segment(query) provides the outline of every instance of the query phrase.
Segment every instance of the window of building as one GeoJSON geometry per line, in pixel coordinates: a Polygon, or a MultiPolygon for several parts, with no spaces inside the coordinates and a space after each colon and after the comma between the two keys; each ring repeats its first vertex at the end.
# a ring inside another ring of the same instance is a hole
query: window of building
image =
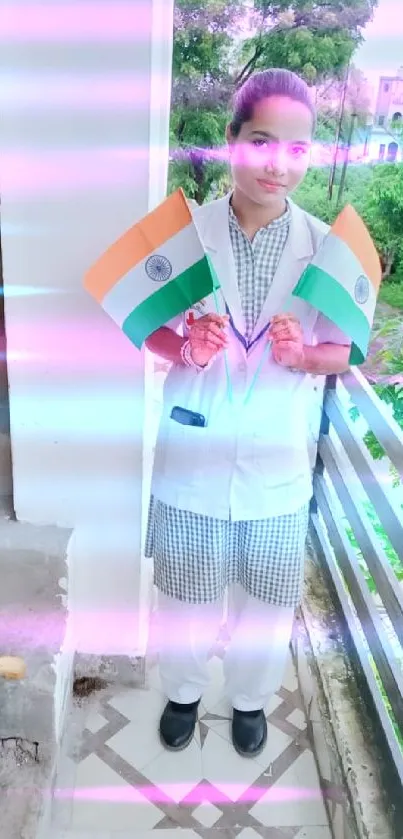
{"type": "Polygon", "coordinates": [[[379,116],[378,121],[379,126],[384,126],[385,122],[385,116],[379,116]]]}
{"type": "Polygon", "coordinates": [[[385,83],[384,86],[384,91],[385,93],[389,92],[390,87],[389,83],[385,83]]]}

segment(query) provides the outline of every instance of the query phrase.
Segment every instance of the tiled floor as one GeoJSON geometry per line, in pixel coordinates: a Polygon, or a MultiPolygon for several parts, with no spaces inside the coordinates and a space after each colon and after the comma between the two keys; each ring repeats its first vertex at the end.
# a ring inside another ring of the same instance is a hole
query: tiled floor
{"type": "Polygon", "coordinates": [[[178,754],[166,752],[159,741],[157,728],[164,701],[159,685],[157,668],[150,670],[148,690],[109,689],[92,700],[86,710],[77,709],[73,712],[57,780],[51,839],[208,839],[331,839],[315,761],[307,735],[306,724],[291,656],[282,689],[274,696],[268,711],[268,744],[262,755],[254,760],[243,759],[236,754],[230,742],[230,709],[223,696],[220,658],[215,657],[210,660],[211,685],[204,697],[195,740],[187,750],[178,754]]]}

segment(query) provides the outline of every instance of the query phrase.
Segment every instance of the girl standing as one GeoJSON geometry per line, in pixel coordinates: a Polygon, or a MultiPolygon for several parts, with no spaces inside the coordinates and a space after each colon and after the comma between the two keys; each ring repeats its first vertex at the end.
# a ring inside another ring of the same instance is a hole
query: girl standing
{"type": "Polygon", "coordinates": [[[176,750],[186,747],[193,737],[199,703],[207,683],[207,661],[218,632],[226,587],[237,600],[230,612],[231,639],[224,660],[226,690],[233,709],[232,740],[238,753],[253,757],[263,749],[268,735],[264,710],[271,695],[281,687],[296,607],[300,602],[312,482],[308,445],[308,419],[314,376],[344,372],[348,367],[349,343],[344,335],[307,303],[291,296],[293,288],[322,242],[328,227],[296,206],[289,197],[307,173],[316,117],[306,83],[286,70],[269,70],[253,75],[235,96],[233,118],[226,131],[234,187],[229,195],[195,210],[194,220],[220,280],[219,315],[213,295],[148,338],[148,349],[173,363],[165,383],[163,414],[156,448],[146,553],[153,557],[163,641],[160,657],[161,681],[168,700],[159,726],[164,746],[176,750]],[[269,339],[272,347],[254,383],[254,379],[269,339]]]}

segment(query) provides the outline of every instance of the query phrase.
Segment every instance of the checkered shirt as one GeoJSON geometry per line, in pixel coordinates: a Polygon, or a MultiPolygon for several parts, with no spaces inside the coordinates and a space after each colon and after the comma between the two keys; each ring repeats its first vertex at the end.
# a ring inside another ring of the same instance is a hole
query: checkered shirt
{"type": "Polygon", "coordinates": [[[229,227],[237,274],[237,278],[246,327],[246,339],[250,340],[253,330],[262,310],[286,243],[289,231],[291,215],[289,207],[284,215],[257,231],[252,241],[247,236],[240,226],[233,210],[230,204],[229,211],[229,227]]]}
{"type": "MultiPolygon", "coordinates": [[[[145,550],[146,556],[154,559],[154,581],[157,588],[166,595],[178,600],[196,604],[213,602],[223,597],[226,587],[233,583],[240,583],[250,595],[273,605],[296,607],[300,601],[303,578],[305,549],[309,514],[308,505],[292,514],[255,521],[241,521],[221,520],[174,508],[152,497],[150,505],[145,550]]],[[[288,235],[290,223],[290,209],[279,219],[259,231],[251,242],[241,228],[231,207],[229,213],[229,227],[247,332],[246,338],[250,339],[279,263],[288,235]]]]}

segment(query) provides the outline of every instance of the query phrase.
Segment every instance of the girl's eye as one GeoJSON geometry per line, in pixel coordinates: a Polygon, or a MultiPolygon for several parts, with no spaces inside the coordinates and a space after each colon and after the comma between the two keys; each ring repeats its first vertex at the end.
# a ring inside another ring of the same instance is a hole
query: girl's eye
{"type": "MultiPolygon", "coordinates": [[[[300,158],[306,154],[307,150],[305,146],[298,145],[294,145],[287,148],[286,153],[293,158],[300,158]]],[[[259,150],[265,151],[269,150],[273,146],[272,142],[266,139],[262,138],[257,138],[252,140],[253,147],[259,150]]]]}
{"type": "Polygon", "coordinates": [[[298,157],[296,158],[302,157],[305,153],[306,155],[307,149],[303,146],[293,146],[291,149],[291,153],[293,157],[298,157]]]}
{"type": "Polygon", "coordinates": [[[252,141],[253,146],[257,148],[261,148],[269,146],[268,145],[268,141],[262,138],[257,138],[252,141]]]}

